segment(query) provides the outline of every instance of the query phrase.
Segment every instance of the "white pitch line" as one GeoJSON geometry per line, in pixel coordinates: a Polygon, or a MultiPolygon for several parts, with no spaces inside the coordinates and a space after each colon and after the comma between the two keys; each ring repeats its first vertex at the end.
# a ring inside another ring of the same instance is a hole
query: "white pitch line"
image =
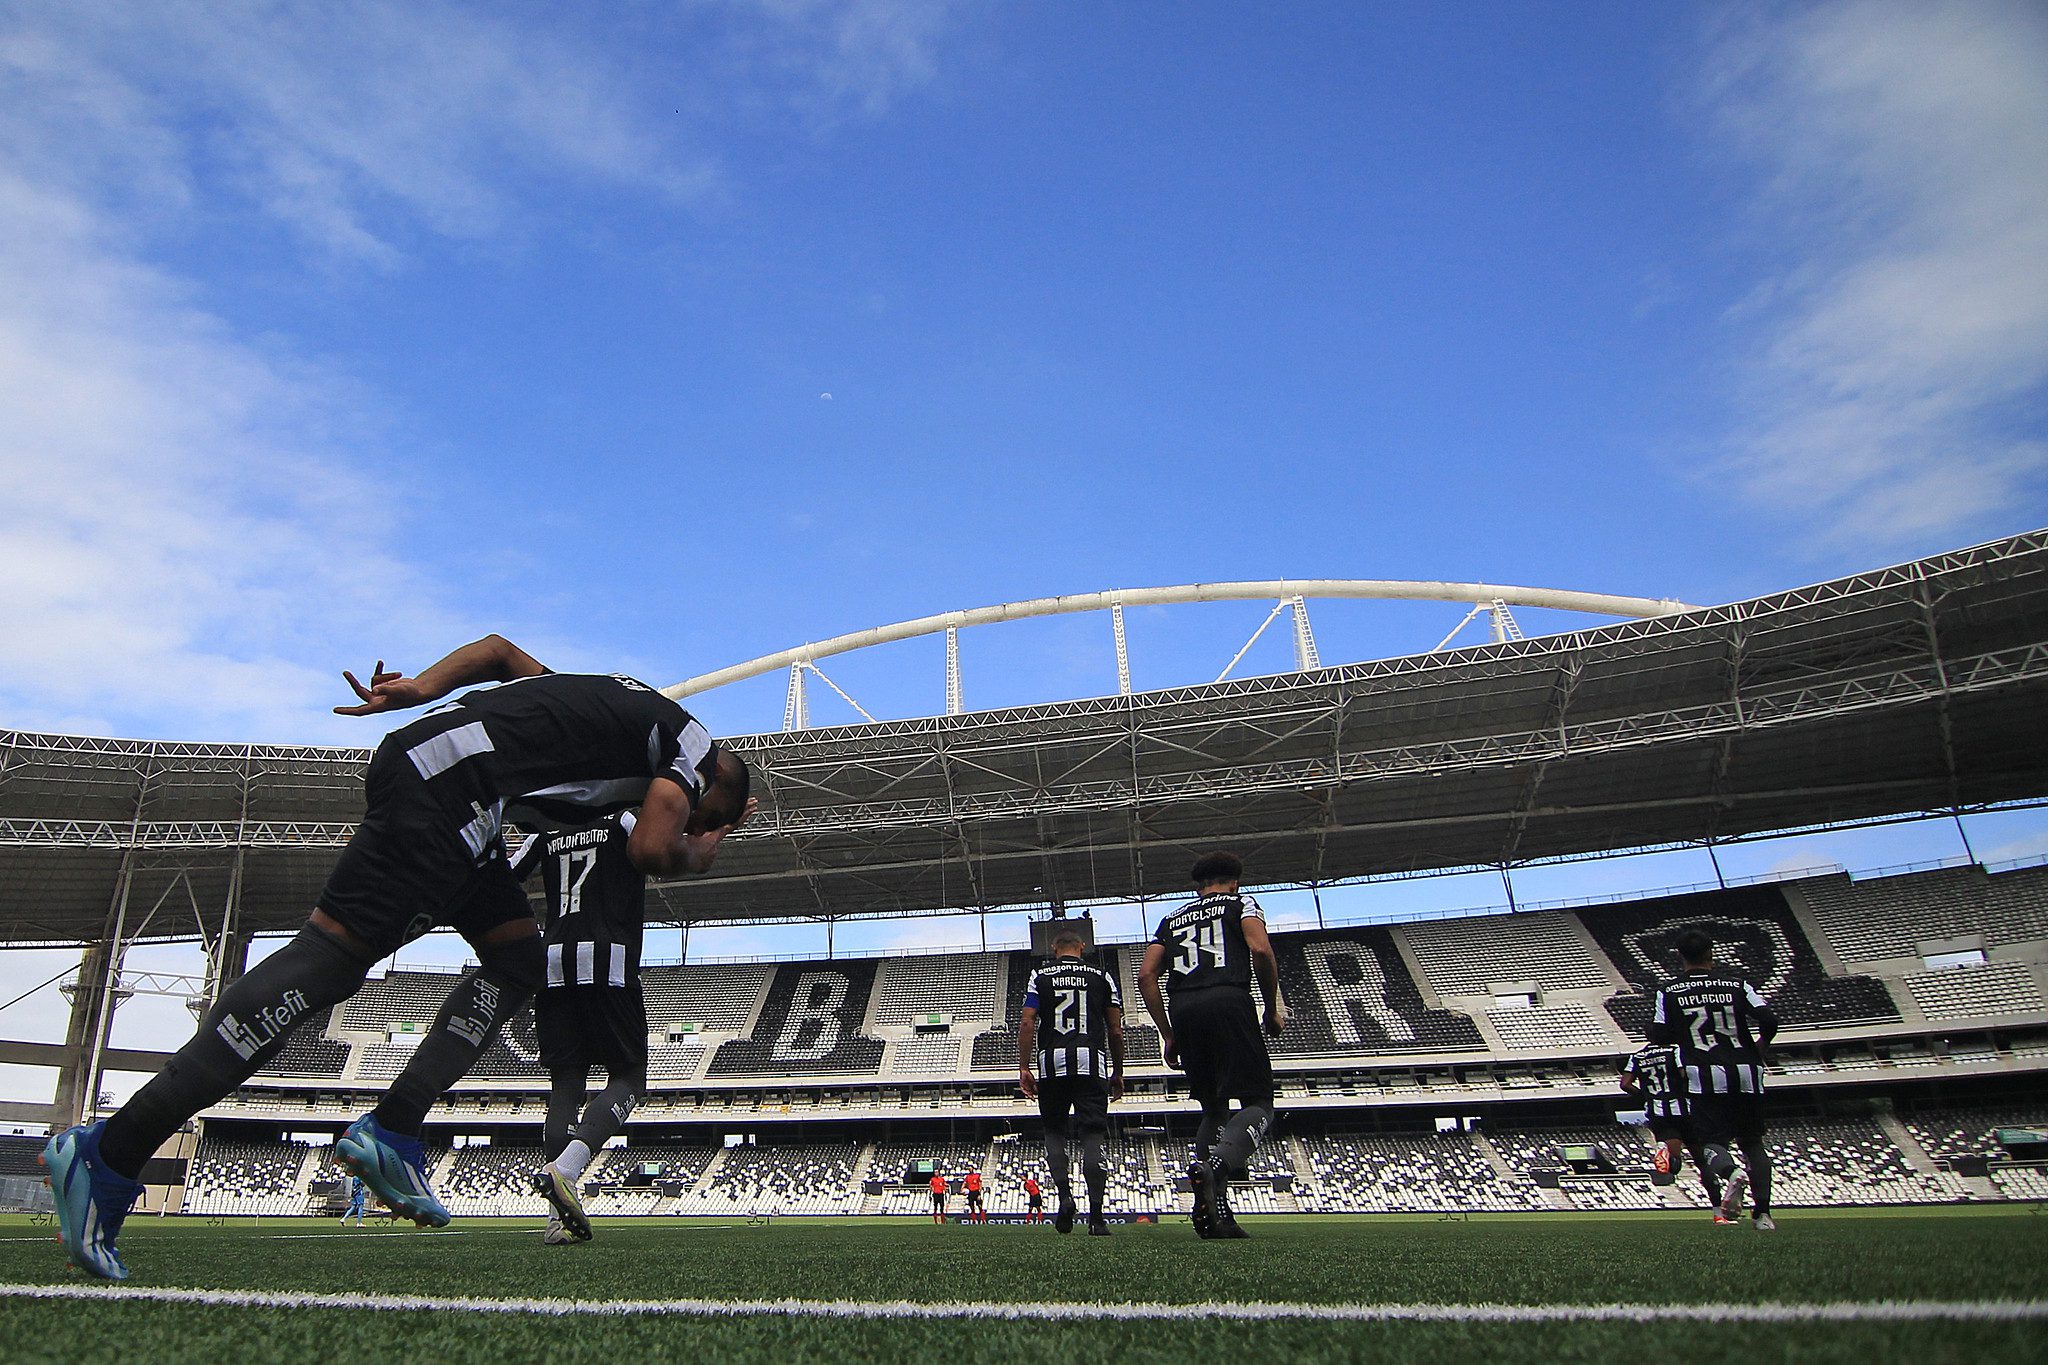
{"type": "Polygon", "coordinates": [[[1252,1321],[1552,1323],[1614,1321],[1623,1322],[1808,1323],[1939,1321],[2048,1321],[2048,1301],[2030,1300],[1655,1304],[1635,1303],[1552,1305],[1412,1303],[1131,1303],[686,1299],[595,1301],[552,1298],[494,1298],[361,1294],[327,1294],[161,1287],[0,1284],[0,1298],[107,1301],[117,1299],[220,1307],[460,1312],[559,1317],[774,1317],[852,1319],[964,1319],[1034,1321],[1206,1319],[1252,1321]]]}
{"type": "Polygon", "coordinates": [[[450,1236],[468,1235],[473,1229],[443,1229],[417,1230],[390,1228],[381,1228],[373,1231],[367,1230],[350,1233],[337,1232],[302,1234],[257,1234],[265,1240],[347,1239],[362,1240],[370,1238],[399,1236],[409,1237],[450,1236]]]}

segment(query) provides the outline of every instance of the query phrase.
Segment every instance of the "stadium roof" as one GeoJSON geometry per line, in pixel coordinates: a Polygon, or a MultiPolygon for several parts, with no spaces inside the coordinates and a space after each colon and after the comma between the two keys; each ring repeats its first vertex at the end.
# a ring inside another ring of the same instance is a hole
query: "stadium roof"
{"type": "MultiPolygon", "coordinates": [[[[650,913],[688,921],[875,915],[1088,902],[1178,894],[1194,853],[1221,844],[1244,854],[1257,884],[1310,884],[1734,838],[1782,829],[2048,797],[2048,530],[1754,600],[1541,638],[1152,693],[734,739],[761,771],[762,816],[730,842],[713,878],[657,887],[650,913]]],[[[211,936],[232,903],[240,931],[286,929],[301,922],[360,809],[364,749],[101,740],[0,731],[0,940],[18,942],[211,936]]]]}

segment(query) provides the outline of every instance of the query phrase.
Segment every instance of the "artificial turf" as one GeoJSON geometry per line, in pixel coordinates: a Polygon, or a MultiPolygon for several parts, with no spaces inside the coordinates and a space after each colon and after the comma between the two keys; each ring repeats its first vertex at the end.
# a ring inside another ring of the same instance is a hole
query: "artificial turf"
{"type": "MultiPolygon", "coordinates": [[[[138,1286],[495,1298],[817,1300],[1583,1304],[2041,1300],[2048,1297],[2048,1217],[2023,1210],[1789,1212],[1776,1235],[1710,1225],[1697,1215],[1513,1215],[1455,1220],[1391,1217],[1249,1218],[1253,1241],[1202,1244],[1183,1223],[1121,1229],[1107,1240],[1006,1225],[934,1227],[920,1220],[606,1221],[588,1246],[544,1247],[529,1220],[467,1220],[443,1234],[342,1229],[326,1220],[133,1219],[121,1241],[138,1286]]],[[[580,1318],[120,1302],[120,1286],[89,1302],[0,1299],[0,1356],[11,1359],[123,1361],[399,1358],[444,1361],[724,1359],[777,1361],[1191,1360],[1213,1352],[1279,1361],[1381,1359],[1526,1360],[1611,1358],[1653,1352],[1674,1360],[2048,1360],[2048,1322],[1740,1323],[1249,1323],[1197,1318],[1140,1322],[888,1321],[750,1317],[580,1318]]],[[[19,1218],[0,1222],[0,1283],[78,1283],[45,1230],[19,1218]]]]}

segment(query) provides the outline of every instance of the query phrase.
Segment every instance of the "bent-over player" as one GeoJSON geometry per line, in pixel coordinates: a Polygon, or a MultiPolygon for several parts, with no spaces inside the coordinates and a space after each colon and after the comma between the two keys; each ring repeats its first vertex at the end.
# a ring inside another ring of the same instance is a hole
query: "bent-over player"
{"type": "Polygon", "coordinates": [[[538,867],[544,879],[544,984],[535,997],[535,1020],[542,1062],[551,1080],[543,1137],[549,1163],[532,1176],[532,1188],[549,1202],[552,1217],[543,1242],[588,1241],[594,1235],[576,1190],[595,1153],[620,1132],[647,1089],[647,1019],[639,972],[645,920],[645,875],[632,863],[629,845],[637,817],[628,810],[588,828],[533,836],[513,860],[514,875],[523,880],[538,867]],[[605,1068],[606,1085],[593,1099],[588,1089],[592,1066],[605,1068]]]}
{"type": "Polygon", "coordinates": [[[361,1177],[388,1207],[424,1226],[441,1227],[451,1218],[428,1185],[419,1133],[430,1105],[464,1073],[542,981],[544,962],[538,928],[506,857],[500,828],[508,813],[576,824],[638,804],[643,811],[629,843],[635,867],[662,875],[708,871],[724,838],[750,811],[748,767],[680,707],[646,684],[620,675],[555,674],[495,634],[451,653],[414,678],[376,668],[368,687],[344,673],[360,701],[339,714],[372,715],[420,706],[483,682],[504,685],[471,691],[390,733],[378,747],[366,774],[367,809],[298,936],[224,989],[190,1041],[112,1117],[55,1135],[44,1149],[64,1244],[74,1264],[103,1279],[128,1277],[114,1242],[137,1195],[142,1165],[184,1122],[231,1092],[278,1054],[297,1025],[358,992],[372,964],[440,924],[455,927],[469,941],[481,965],[459,980],[427,1035],[375,1109],[349,1126],[336,1145],[336,1162],[361,1177]]]}
{"type": "Polygon", "coordinates": [[[1689,1129],[1705,1170],[1726,1184],[1716,1222],[1733,1223],[1739,1219],[1746,1184],[1753,1189],[1752,1224],[1759,1231],[1775,1231],[1771,1203],[1773,1166],[1765,1145],[1764,1078],[1765,1050],[1779,1027],[1776,1015],[1752,985],[1738,975],[1715,967],[1713,942],[1703,931],[1689,930],[1676,941],[1684,974],[1658,989],[1647,1031],[1649,1042],[1676,1046],[1690,1099],[1689,1129]],[[1738,1169],[1728,1148],[1740,1148],[1745,1169],[1738,1169]]]}
{"type": "Polygon", "coordinates": [[[1138,973],[1139,989],[1160,1032],[1167,1064],[1187,1071],[1192,1096],[1203,1110],[1189,1173],[1195,1230],[1203,1238],[1231,1239],[1249,1236],[1237,1223],[1228,1204],[1228,1180],[1248,1174],[1250,1158],[1274,1117],[1275,1085],[1265,1036],[1280,1036],[1286,1019],[1280,999],[1277,964],[1257,902],[1240,891],[1242,863],[1235,855],[1218,851],[1198,858],[1190,871],[1198,898],[1163,917],[1138,973]],[[1263,1023],[1249,993],[1255,977],[1264,1006],[1263,1023]]]}
{"type": "Polygon", "coordinates": [[[1071,1231],[1075,1218],[1068,1139],[1078,1135],[1089,1202],[1088,1231],[1091,1236],[1110,1236],[1103,1209],[1108,1174],[1102,1146],[1108,1130],[1108,1105],[1123,1096],[1124,1044],[1121,997],[1113,976],[1081,960],[1085,941],[1075,930],[1058,930],[1052,942],[1054,961],[1031,974],[1021,1010],[1019,1040],[1019,1084],[1025,1096],[1036,1098],[1044,1128],[1045,1149],[1060,1201],[1054,1224],[1062,1235],[1071,1231]]]}

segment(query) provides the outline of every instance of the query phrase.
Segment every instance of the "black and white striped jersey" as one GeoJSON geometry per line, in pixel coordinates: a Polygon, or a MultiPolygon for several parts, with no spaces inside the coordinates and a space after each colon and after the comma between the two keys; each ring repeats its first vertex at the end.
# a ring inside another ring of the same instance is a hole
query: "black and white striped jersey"
{"type": "Polygon", "coordinates": [[[587,828],[532,836],[513,859],[513,872],[522,880],[538,868],[543,874],[546,896],[542,916],[546,961],[546,987],[589,985],[622,987],[637,981],[644,931],[645,877],[629,860],[626,845],[636,817],[629,811],[587,828]]]}
{"type": "Polygon", "coordinates": [[[1678,1050],[1674,1047],[1654,1044],[1645,1047],[1630,1056],[1622,1065],[1622,1072],[1634,1078],[1637,1084],[1635,1093],[1642,1102],[1646,1115],[1652,1118],[1684,1118],[1691,1112],[1678,1050]]]}
{"type": "Polygon", "coordinates": [[[1753,986],[1740,977],[1711,968],[1670,981],[1657,991],[1647,1032],[1649,1042],[1675,1046],[1688,1093],[1695,1097],[1723,1094],[1761,1094],[1764,1088],[1764,1049],[1778,1030],[1776,1016],[1753,986]]]}
{"type": "Polygon", "coordinates": [[[1263,921],[1262,910],[1251,896],[1233,892],[1206,895],[1168,914],[1161,921],[1153,940],[1166,949],[1166,984],[1170,994],[1221,986],[1249,989],[1252,983],[1250,957],[1241,925],[1246,918],[1263,921]]]}
{"type": "Polygon", "coordinates": [[[1023,1007],[1034,1011],[1036,1022],[1035,1044],[1040,1078],[1092,1077],[1110,1079],[1115,1071],[1109,1048],[1111,1010],[1122,1010],[1119,987],[1112,975],[1077,958],[1059,958],[1033,972],[1028,982],[1023,1007]]]}
{"type": "Polygon", "coordinates": [[[473,857],[482,859],[495,847],[505,818],[546,828],[577,827],[641,803],[652,779],[676,780],[695,800],[712,768],[713,737],[688,712],[646,684],[623,675],[547,674],[472,690],[391,735],[458,828],[473,857]]]}

